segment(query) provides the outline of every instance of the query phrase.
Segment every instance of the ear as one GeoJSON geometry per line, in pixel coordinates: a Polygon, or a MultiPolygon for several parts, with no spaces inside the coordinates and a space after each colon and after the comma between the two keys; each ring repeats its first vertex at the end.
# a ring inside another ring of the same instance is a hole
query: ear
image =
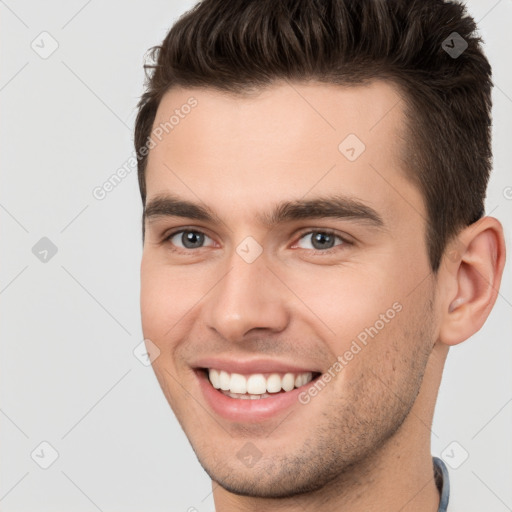
{"type": "Polygon", "coordinates": [[[482,327],[497,299],[505,262],[505,244],[502,225],[498,220],[492,217],[484,217],[460,232],[456,239],[451,242],[445,251],[441,268],[442,273],[439,277],[442,281],[440,302],[442,307],[439,340],[443,343],[450,346],[460,343],[474,334],[482,327]]]}

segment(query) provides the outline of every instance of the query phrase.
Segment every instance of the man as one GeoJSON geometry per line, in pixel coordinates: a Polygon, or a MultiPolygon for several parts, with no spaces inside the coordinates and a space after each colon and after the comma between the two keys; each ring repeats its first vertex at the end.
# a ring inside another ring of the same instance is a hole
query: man
{"type": "Polygon", "coordinates": [[[141,269],[141,309],[146,344],[160,351],[152,366],[165,395],[211,481],[217,511],[250,510],[450,511],[448,473],[442,461],[431,456],[429,430],[448,347],[461,343],[480,329],[497,299],[506,254],[501,223],[484,215],[484,197],[490,170],[491,71],[475,33],[476,26],[460,4],[431,0],[230,0],[205,0],[178,20],[154,55],[156,60],[139,107],[135,136],[142,201],[144,248],[141,269]]]}

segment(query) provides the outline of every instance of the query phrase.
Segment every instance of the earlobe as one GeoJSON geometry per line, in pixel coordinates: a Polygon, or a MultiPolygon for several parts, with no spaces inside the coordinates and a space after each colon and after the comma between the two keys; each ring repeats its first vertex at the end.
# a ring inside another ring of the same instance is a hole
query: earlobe
{"type": "Polygon", "coordinates": [[[439,340],[446,345],[455,345],[465,340],[477,332],[484,324],[497,298],[505,261],[505,246],[502,226],[497,219],[490,217],[485,217],[461,231],[454,244],[459,248],[457,259],[453,257],[454,250],[445,251],[445,257],[451,260],[447,265],[443,266],[443,274],[442,278],[445,282],[445,297],[441,299],[445,309],[442,313],[442,319],[439,336],[439,340]]]}

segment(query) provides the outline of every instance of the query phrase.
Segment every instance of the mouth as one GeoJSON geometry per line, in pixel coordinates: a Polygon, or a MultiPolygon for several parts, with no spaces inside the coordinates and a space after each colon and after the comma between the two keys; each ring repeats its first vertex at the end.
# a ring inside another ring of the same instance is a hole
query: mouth
{"type": "Polygon", "coordinates": [[[286,393],[306,385],[319,376],[319,372],[255,373],[247,375],[236,373],[231,373],[226,371],[213,368],[202,369],[206,374],[211,385],[226,396],[236,399],[260,399],[269,398],[278,393],[286,393]]]}
{"type": "Polygon", "coordinates": [[[262,422],[276,417],[280,414],[290,414],[290,409],[295,407],[299,409],[304,407],[299,400],[299,396],[321,376],[321,372],[299,370],[295,369],[286,371],[260,372],[251,373],[245,369],[234,372],[212,366],[196,368],[195,372],[206,404],[211,412],[231,422],[242,423],[249,423],[262,422]]]}

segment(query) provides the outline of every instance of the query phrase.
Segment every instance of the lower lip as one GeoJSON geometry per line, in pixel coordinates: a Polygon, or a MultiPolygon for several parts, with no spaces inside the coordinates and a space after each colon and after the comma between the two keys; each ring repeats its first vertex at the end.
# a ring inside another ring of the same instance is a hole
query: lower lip
{"type": "Polygon", "coordinates": [[[298,399],[299,394],[305,390],[313,381],[304,386],[295,389],[288,392],[282,392],[274,394],[266,398],[254,399],[238,399],[227,396],[223,393],[212,386],[205,372],[197,370],[197,374],[201,390],[208,404],[213,411],[220,416],[228,420],[236,422],[248,422],[263,421],[271,418],[289,409],[294,405],[297,406],[301,405],[298,399]]]}

